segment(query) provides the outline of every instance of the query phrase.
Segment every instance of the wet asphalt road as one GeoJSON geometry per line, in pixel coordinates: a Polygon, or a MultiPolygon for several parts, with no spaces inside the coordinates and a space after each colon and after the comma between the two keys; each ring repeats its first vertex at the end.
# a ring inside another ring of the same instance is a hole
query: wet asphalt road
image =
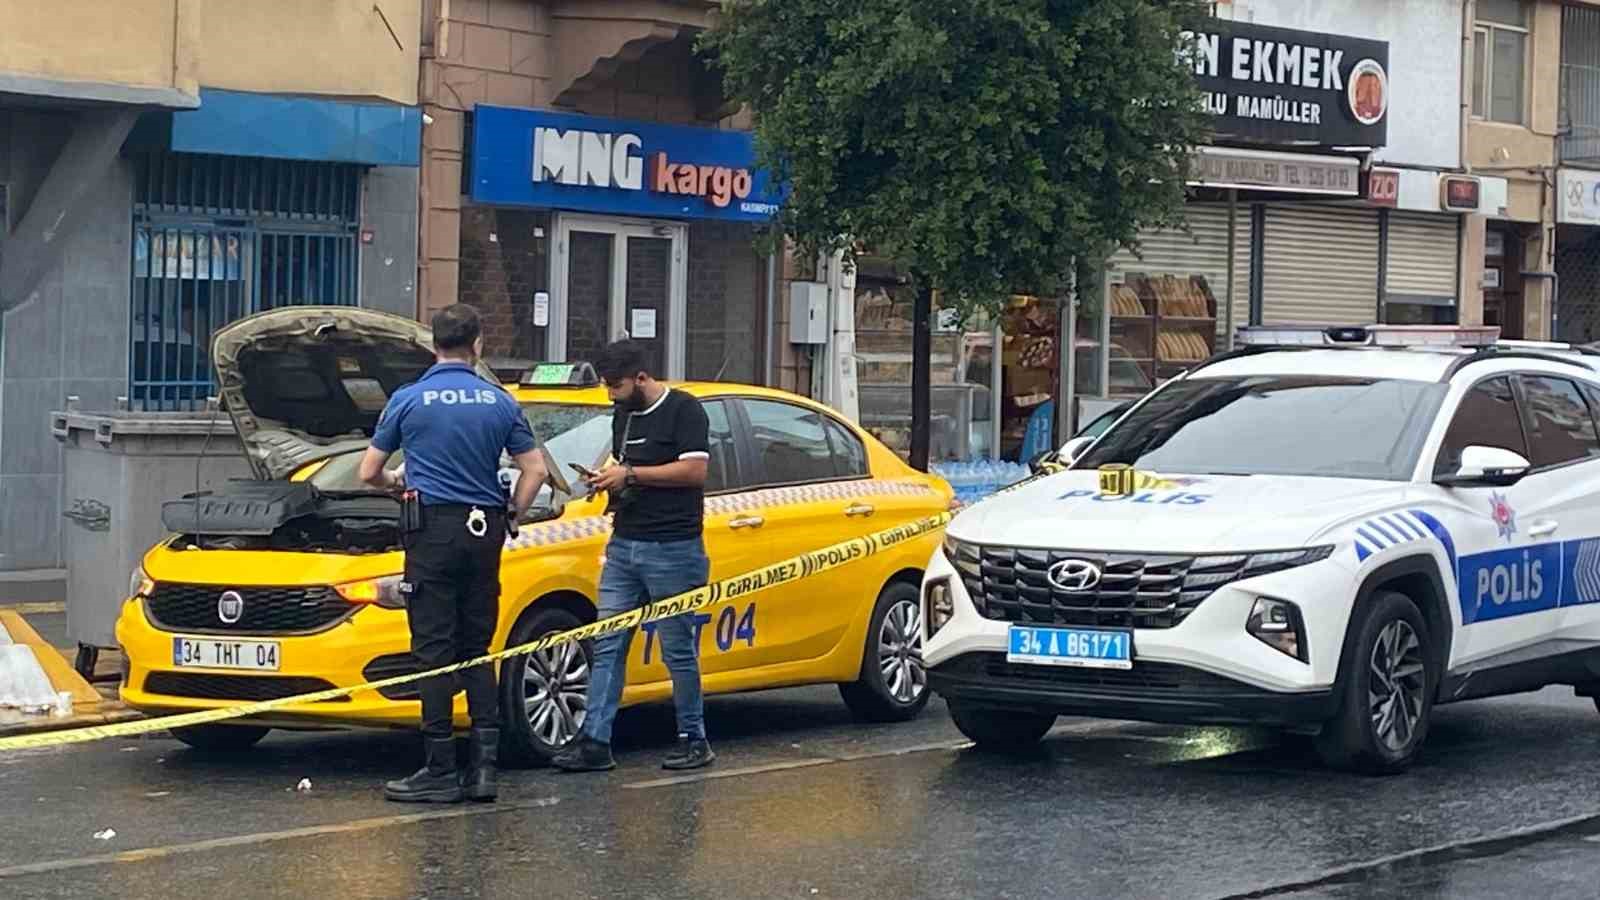
{"type": "Polygon", "coordinates": [[[670,707],[628,711],[618,723],[619,770],[600,776],[559,776],[546,771],[507,773],[499,805],[419,809],[384,803],[377,784],[416,766],[417,741],[404,733],[274,734],[248,755],[208,758],[161,737],[0,756],[0,898],[111,897],[134,900],[188,897],[418,897],[851,898],[1126,897],[1452,898],[1600,896],[1600,752],[1600,713],[1566,689],[1444,708],[1437,713],[1426,762],[1402,777],[1370,779],[1319,770],[1305,741],[1262,732],[1066,720],[1036,753],[1000,758],[966,748],[938,702],[907,726],[852,724],[832,689],[816,688],[709,700],[709,721],[721,758],[710,773],[671,779],[657,767],[672,730],[670,707]],[[118,832],[109,842],[92,837],[106,827],[118,832]]]}

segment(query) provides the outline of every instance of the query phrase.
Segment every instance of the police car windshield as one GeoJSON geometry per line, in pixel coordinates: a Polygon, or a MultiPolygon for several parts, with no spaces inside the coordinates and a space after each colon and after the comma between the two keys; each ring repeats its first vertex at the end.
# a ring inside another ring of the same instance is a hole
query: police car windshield
{"type": "MultiPolygon", "coordinates": [[[[522,406],[537,441],[547,448],[562,470],[562,475],[571,483],[577,475],[570,467],[570,462],[595,469],[610,451],[612,410],[610,406],[571,404],[535,403],[522,406]]],[[[310,483],[323,492],[361,492],[371,490],[360,482],[358,474],[359,461],[364,450],[336,456],[309,478],[310,483]]],[[[388,461],[387,468],[394,469],[404,462],[404,451],[397,451],[388,461]]],[[[540,496],[547,497],[547,487],[540,496]]]]}
{"type": "Polygon", "coordinates": [[[1073,468],[1094,468],[1108,464],[1126,464],[1152,471],[1191,474],[1313,476],[1407,481],[1447,387],[1441,384],[1403,380],[1296,375],[1188,379],[1168,385],[1106,433],[1073,468]]]}

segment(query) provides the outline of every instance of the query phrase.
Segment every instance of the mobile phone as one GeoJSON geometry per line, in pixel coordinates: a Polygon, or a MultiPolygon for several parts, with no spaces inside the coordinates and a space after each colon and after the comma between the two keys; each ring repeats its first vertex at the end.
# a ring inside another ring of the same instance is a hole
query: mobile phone
{"type": "Polygon", "coordinates": [[[598,477],[598,473],[580,464],[568,462],[568,465],[584,477],[590,479],[598,477]]]}

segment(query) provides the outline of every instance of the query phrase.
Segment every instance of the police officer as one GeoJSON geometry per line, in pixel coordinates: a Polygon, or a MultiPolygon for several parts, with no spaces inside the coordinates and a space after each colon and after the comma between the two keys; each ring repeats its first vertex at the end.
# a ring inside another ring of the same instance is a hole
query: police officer
{"type": "MultiPolygon", "coordinates": [[[[479,376],[474,367],[482,347],[480,319],[474,307],[457,303],[438,312],[431,321],[437,362],[419,380],[396,391],[385,408],[359,472],[364,483],[403,494],[402,517],[405,569],[402,583],[415,658],[425,668],[439,667],[485,654],[497,623],[501,552],[509,527],[530,506],[547,473],[527,420],[512,396],[479,376]],[[502,450],[509,452],[521,474],[509,504],[498,474],[502,450]],[[404,477],[383,467],[395,450],[405,451],[404,477]]],[[[498,693],[493,669],[485,664],[459,672],[471,716],[468,770],[458,774],[451,722],[456,679],[448,675],[424,680],[420,686],[426,764],[412,776],[385,784],[385,797],[400,802],[459,802],[464,797],[485,802],[496,798],[495,770],[499,733],[498,693]]]]}

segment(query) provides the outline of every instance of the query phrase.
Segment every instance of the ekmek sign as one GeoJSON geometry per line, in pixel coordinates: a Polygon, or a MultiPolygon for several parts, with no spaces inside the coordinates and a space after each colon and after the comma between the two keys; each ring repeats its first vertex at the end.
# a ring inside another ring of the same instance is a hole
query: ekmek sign
{"type": "Polygon", "coordinates": [[[716,219],[764,223],[778,211],[782,194],[772,188],[767,173],[754,167],[754,140],[748,132],[642,123],[573,114],[479,105],[474,111],[471,197],[473,202],[647,217],[716,219]]]}

